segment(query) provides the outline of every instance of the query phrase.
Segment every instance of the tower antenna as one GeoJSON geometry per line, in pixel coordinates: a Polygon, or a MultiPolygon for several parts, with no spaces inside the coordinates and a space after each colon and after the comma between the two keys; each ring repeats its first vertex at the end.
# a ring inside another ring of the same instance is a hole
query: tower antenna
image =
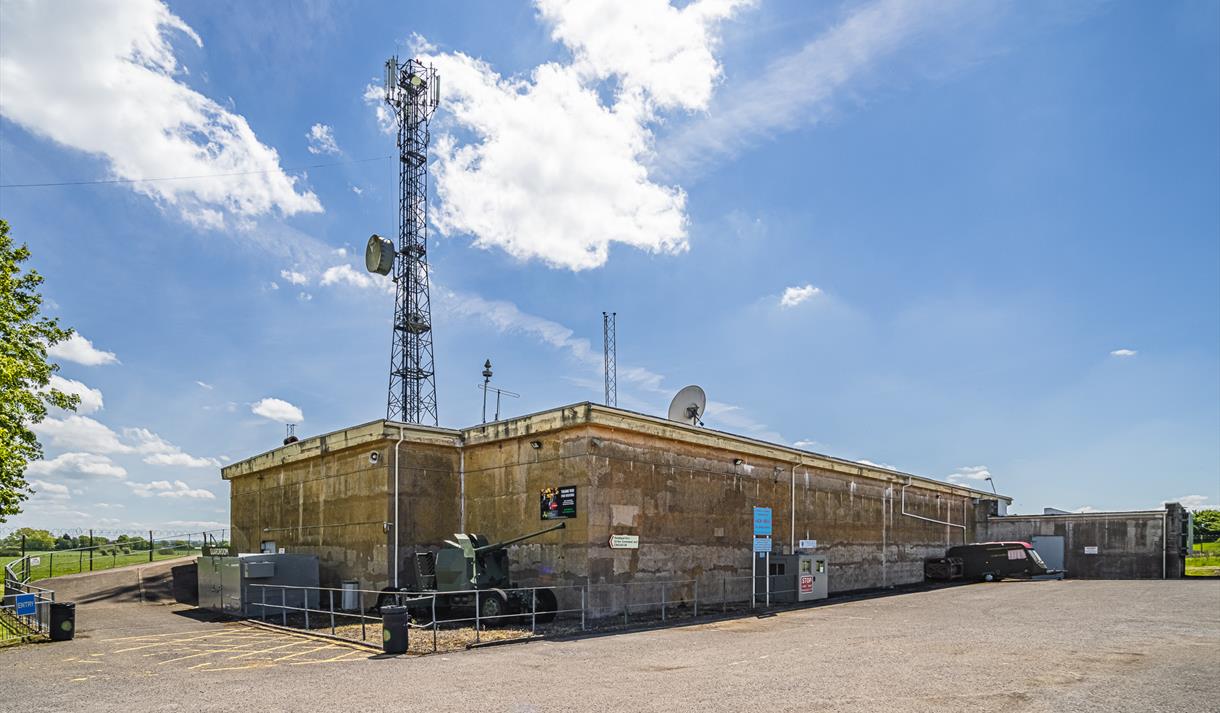
{"type": "Polygon", "coordinates": [[[401,63],[396,55],[385,62],[385,100],[395,113],[398,125],[397,144],[399,156],[399,226],[397,246],[376,234],[370,239],[366,253],[366,265],[369,271],[384,275],[392,271],[396,290],[387,409],[387,419],[419,424],[438,425],[426,237],[427,213],[427,149],[429,141],[429,121],[439,102],[439,78],[434,68],[412,58],[401,63]]]}
{"type": "Polygon", "coordinates": [[[605,391],[605,405],[617,408],[616,348],[616,312],[603,312],[604,373],[605,391]]]}

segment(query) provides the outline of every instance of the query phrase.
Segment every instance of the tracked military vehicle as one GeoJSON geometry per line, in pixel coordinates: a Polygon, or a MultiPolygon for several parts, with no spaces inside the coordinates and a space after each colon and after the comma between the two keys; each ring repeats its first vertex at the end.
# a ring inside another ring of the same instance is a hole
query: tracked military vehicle
{"type": "Polygon", "coordinates": [[[507,622],[506,616],[536,614],[537,622],[546,623],[554,620],[557,607],[555,592],[547,587],[521,591],[518,584],[512,580],[507,550],[509,546],[546,533],[565,528],[565,523],[561,522],[554,526],[504,541],[492,543],[484,534],[457,533],[436,552],[416,552],[413,557],[413,580],[404,588],[384,591],[378,605],[401,601],[409,609],[415,620],[430,620],[432,613],[431,597],[421,601],[421,596],[436,593],[437,618],[456,616],[474,616],[477,601],[478,616],[493,623],[507,622]]]}

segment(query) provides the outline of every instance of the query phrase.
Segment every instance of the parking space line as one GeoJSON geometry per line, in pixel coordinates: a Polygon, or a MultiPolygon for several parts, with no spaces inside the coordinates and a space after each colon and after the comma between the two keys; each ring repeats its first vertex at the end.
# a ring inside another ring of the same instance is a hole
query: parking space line
{"type": "Polygon", "coordinates": [[[232,660],[260,654],[265,654],[276,650],[304,644],[313,643],[308,640],[300,640],[262,650],[249,652],[230,657],[230,660],[232,660]]]}
{"type": "Polygon", "coordinates": [[[158,665],[180,661],[203,656],[226,653],[243,649],[253,645],[252,643],[228,648],[215,649],[169,659],[158,662],[158,665]]]}
{"type": "Polygon", "coordinates": [[[315,648],[292,654],[272,660],[277,663],[281,661],[311,653],[332,647],[334,645],[328,644],[315,648]]]}

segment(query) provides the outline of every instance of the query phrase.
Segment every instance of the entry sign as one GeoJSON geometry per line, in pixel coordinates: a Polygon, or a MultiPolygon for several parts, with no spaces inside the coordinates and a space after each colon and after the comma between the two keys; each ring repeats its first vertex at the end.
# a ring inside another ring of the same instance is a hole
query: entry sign
{"type": "Polygon", "coordinates": [[[759,553],[770,553],[772,549],[772,537],[755,536],[753,540],[753,551],[759,553]]]}
{"type": "Polygon", "coordinates": [[[35,614],[36,610],[36,598],[34,594],[19,594],[15,596],[15,613],[19,616],[30,616],[35,614]]]}
{"type": "Polygon", "coordinates": [[[768,507],[753,507],[753,517],[754,527],[753,534],[756,536],[765,536],[769,537],[772,533],[772,509],[768,507]]]}

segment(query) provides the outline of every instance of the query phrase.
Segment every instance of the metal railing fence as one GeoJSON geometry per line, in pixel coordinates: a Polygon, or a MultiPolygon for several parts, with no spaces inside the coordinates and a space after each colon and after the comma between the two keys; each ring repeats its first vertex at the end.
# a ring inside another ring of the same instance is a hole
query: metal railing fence
{"type": "Polygon", "coordinates": [[[7,563],[4,567],[4,594],[0,602],[0,645],[27,640],[31,637],[49,633],[50,619],[50,606],[55,600],[55,594],[52,590],[28,584],[28,566],[24,558],[7,563]],[[32,612],[28,607],[32,603],[32,612]]]}
{"type": "Polygon", "coordinates": [[[362,642],[381,641],[381,604],[401,604],[411,611],[410,629],[430,633],[432,653],[442,651],[441,636],[451,645],[481,644],[491,631],[495,641],[530,638],[542,633],[575,633],[652,624],[663,625],[678,621],[796,603],[795,577],[772,577],[773,587],[767,602],[763,576],[725,575],[689,579],[596,584],[542,585],[503,589],[474,589],[444,592],[407,592],[249,583],[248,601],[243,602],[245,616],[285,626],[362,642]],[[509,610],[493,616],[483,614],[484,599],[494,596],[509,610]],[[543,589],[554,595],[556,608],[538,607],[543,589]],[[775,586],[776,580],[792,579],[792,586],[775,586]],[[457,605],[450,605],[456,599],[474,599],[457,605]],[[757,581],[759,591],[754,595],[753,582],[757,581]],[[526,604],[514,609],[513,602],[526,604]]]}

